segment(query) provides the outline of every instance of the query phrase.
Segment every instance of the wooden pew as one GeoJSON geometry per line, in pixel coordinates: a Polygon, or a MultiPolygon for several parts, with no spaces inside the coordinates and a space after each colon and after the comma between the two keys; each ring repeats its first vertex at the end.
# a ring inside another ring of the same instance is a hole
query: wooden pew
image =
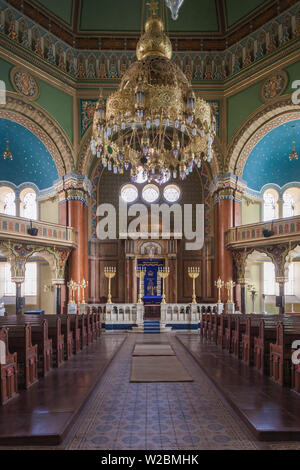
{"type": "Polygon", "coordinates": [[[86,315],[79,315],[78,318],[79,326],[81,334],[81,349],[82,349],[87,346],[87,322],[86,315]]]}
{"type": "Polygon", "coordinates": [[[77,315],[70,315],[70,327],[73,334],[73,353],[76,354],[80,351],[81,347],[81,331],[80,327],[79,316],[77,315]]]}
{"type": "MultiPolygon", "coordinates": [[[[64,341],[64,360],[68,360],[73,354],[73,334],[70,325],[70,317],[73,315],[59,315],[58,318],[60,319],[61,325],[61,334],[63,335],[64,341]]],[[[45,315],[44,317],[48,320],[53,321],[53,315],[45,315]]]]}
{"type": "Polygon", "coordinates": [[[52,368],[52,341],[48,335],[48,324],[46,320],[44,320],[44,316],[38,316],[34,315],[30,316],[23,316],[9,315],[5,318],[1,317],[0,320],[0,325],[9,327],[18,326],[23,326],[26,324],[30,324],[31,328],[31,335],[32,343],[38,345],[38,375],[44,377],[49,373],[52,368]]]}
{"type": "Polygon", "coordinates": [[[277,322],[276,331],[276,342],[270,344],[270,376],[273,381],[281,385],[286,385],[290,387],[292,383],[291,377],[292,373],[292,363],[291,358],[293,350],[292,349],[292,343],[296,340],[300,340],[300,325],[297,320],[293,325],[293,322],[277,322]]]}
{"type": "Polygon", "coordinates": [[[91,316],[90,314],[86,314],[86,315],[82,315],[82,317],[84,316],[86,319],[86,323],[87,341],[87,345],[91,344],[93,340],[93,336],[92,325],[91,316]]]}
{"type": "Polygon", "coordinates": [[[254,346],[253,344],[254,351],[253,366],[263,374],[269,375],[270,371],[270,344],[276,340],[276,325],[277,321],[273,318],[260,318],[259,323],[258,332],[254,339],[254,346]]]}
{"type": "Polygon", "coordinates": [[[1,381],[0,394],[1,392],[0,400],[2,405],[5,405],[9,401],[17,396],[18,396],[18,390],[17,367],[17,353],[10,353],[9,349],[8,340],[8,328],[0,328],[0,340],[4,343],[5,347],[5,363],[0,364],[1,376],[1,381]]]}
{"type": "Polygon", "coordinates": [[[229,317],[225,314],[221,314],[220,316],[220,320],[218,328],[217,343],[217,345],[221,347],[223,349],[225,346],[225,330],[228,324],[229,317]]]}
{"type": "Polygon", "coordinates": [[[235,326],[235,315],[230,315],[232,314],[228,315],[227,316],[227,324],[225,327],[225,348],[230,354],[232,351],[232,337],[235,326]]]}
{"type": "Polygon", "coordinates": [[[61,321],[60,316],[54,315],[47,315],[48,329],[49,338],[52,339],[53,359],[53,363],[56,367],[60,367],[64,361],[64,336],[61,330],[61,321]]]}
{"type": "Polygon", "coordinates": [[[245,333],[246,325],[246,320],[245,315],[234,314],[234,319],[235,321],[234,326],[235,324],[234,329],[232,333],[232,351],[233,355],[239,359],[241,359],[242,353],[242,334],[245,333]]]}
{"type": "Polygon", "coordinates": [[[242,334],[242,350],[241,357],[244,362],[250,366],[254,363],[254,336],[258,336],[259,330],[259,319],[251,315],[246,320],[245,333],[242,334]]]}
{"type": "Polygon", "coordinates": [[[212,316],[213,323],[212,326],[212,331],[211,338],[214,343],[217,344],[218,340],[218,329],[220,325],[221,315],[216,314],[218,313],[213,313],[212,316]]]}
{"type": "Polygon", "coordinates": [[[9,327],[8,344],[9,349],[17,353],[18,381],[18,385],[27,389],[38,381],[38,345],[32,345],[31,328],[30,324],[25,324],[23,325],[13,325],[9,327]]]}

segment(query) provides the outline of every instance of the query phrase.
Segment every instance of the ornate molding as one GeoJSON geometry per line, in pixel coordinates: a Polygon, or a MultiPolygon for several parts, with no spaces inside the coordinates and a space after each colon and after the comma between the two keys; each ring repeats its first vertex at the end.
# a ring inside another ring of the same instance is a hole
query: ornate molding
{"type": "Polygon", "coordinates": [[[300,113],[299,106],[292,104],[290,94],[276,99],[271,103],[266,104],[262,106],[247,119],[238,130],[233,137],[229,145],[225,163],[226,171],[230,171],[240,177],[242,177],[244,166],[249,155],[256,144],[268,133],[275,128],[289,121],[300,118],[300,113]]]}
{"type": "Polygon", "coordinates": [[[16,97],[15,93],[7,92],[6,105],[0,105],[0,117],[11,120],[20,124],[38,137],[46,147],[51,155],[56,165],[59,176],[63,175],[74,170],[73,150],[71,144],[64,132],[56,121],[36,103],[27,102],[20,97],[16,97]]]}

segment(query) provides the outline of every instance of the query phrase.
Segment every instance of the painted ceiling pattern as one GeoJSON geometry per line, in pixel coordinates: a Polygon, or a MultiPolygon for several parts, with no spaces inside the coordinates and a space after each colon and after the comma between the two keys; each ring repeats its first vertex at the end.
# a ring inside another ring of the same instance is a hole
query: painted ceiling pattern
{"type": "Polygon", "coordinates": [[[292,126],[295,125],[295,142],[296,150],[300,156],[300,120],[298,119],[286,123],[272,129],[255,145],[248,158],[244,167],[243,178],[247,183],[249,188],[258,191],[266,184],[273,183],[283,187],[285,184],[299,180],[300,170],[300,159],[291,161],[289,159],[289,155],[292,150],[292,145],[293,135],[292,126]]]}
{"type": "Polygon", "coordinates": [[[5,119],[0,119],[0,180],[11,182],[18,186],[23,183],[28,182],[34,183],[40,190],[48,188],[52,186],[54,181],[58,179],[58,174],[57,169],[51,155],[43,143],[30,131],[18,123],[5,119]],[[8,132],[9,146],[13,156],[13,160],[3,159],[2,156],[6,147],[6,127],[8,124],[8,132]]]}
{"type": "MultiPolygon", "coordinates": [[[[139,32],[141,20],[143,0],[132,0],[128,1],[120,0],[80,0],[76,2],[72,0],[28,0],[23,2],[24,13],[29,13],[29,6],[34,7],[39,15],[48,13],[70,28],[75,33],[80,33],[88,31],[108,31],[119,32],[124,31],[139,32]]],[[[252,18],[273,6],[268,0],[251,0],[251,2],[243,2],[237,0],[186,0],[181,7],[178,20],[173,21],[168,9],[169,32],[221,32],[231,28],[236,24],[250,17],[252,18]]],[[[14,5],[18,4],[17,0],[12,0],[8,2],[14,5]]]]}
{"type": "MultiPolygon", "coordinates": [[[[28,52],[27,57],[30,61],[33,55],[47,61],[50,66],[74,78],[89,80],[94,79],[109,80],[120,79],[131,63],[136,59],[135,52],[130,51],[129,43],[126,43],[126,52],[121,52],[124,48],[119,39],[117,45],[112,42],[116,39],[111,39],[110,52],[103,51],[102,42],[96,41],[92,51],[82,50],[71,48],[66,41],[59,41],[54,34],[49,34],[46,29],[38,26],[13,8],[8,8],[8,3],[3,0],[0,0],[0,39],[5,36],[11,40],[22,49],[22,56],[24,56],[24,47],[28,52]]],[[[222,80],[236,74],[277,50],[283,52],[286,47],[290,47],[290,42],[300,36],[300,7],[294,6],[274,20],[269,22],[240,42],[221,52],[196,52],[185,53],[178,51],[177,39],[173,41],[174,51],[173,59],[184,72],[190,80],[198,81],[207,80],[222,80]]],[[[190,43],[185,40],[184,50],[193,50],[190,43]]],[[[197,46],[197,51],[203,50],[204,45],[202,41],[197,46]]],[[[41,60],[41,65],[45,68],[45,63],[41,60]]],[[[295,49],[298,44],[294,44],[295,49]]]]}

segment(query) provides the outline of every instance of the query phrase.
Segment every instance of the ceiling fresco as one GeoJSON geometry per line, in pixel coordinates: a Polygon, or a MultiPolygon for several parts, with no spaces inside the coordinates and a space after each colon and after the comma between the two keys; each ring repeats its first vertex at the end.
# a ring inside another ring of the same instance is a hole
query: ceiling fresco
{"type": "Polygon", "coordinates": [[[287,183],[293,182],[299,180],[300,172],[300,159],[291,161],[289,159],[289,155],[292,150],[292,143],[293,137],[292,126],[295,125],[295,147],[300,156],[300,120],[286,123],[274,129],[261,140],[258,143],[254,148],[248,158],[244,168],[243,178],[247,183],[249,188],[260,191],[263,186],[268,183],[274,183],[282,187],[287,183]]]}
{"type": "Polygon", "coordinates": [[[36,184],[40,190],[48,188],[52,186],[54,181],[58,179],[58,173],[54,162],[49,152],[41,141],[37,137],[24,127],[14,122],[4,119],[0,119],[0,181],[9,181],[17,185],[27,182],[31,182],[36,184]],[[13,160],[4,160],[2,156],[6,147],[6,127],[8,124],[8,134],[10,151],[13,155],[13,160]]]}

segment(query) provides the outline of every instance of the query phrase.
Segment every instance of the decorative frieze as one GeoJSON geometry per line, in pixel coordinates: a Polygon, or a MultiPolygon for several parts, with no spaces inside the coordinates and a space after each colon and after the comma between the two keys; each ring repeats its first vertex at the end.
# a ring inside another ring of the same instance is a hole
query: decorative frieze
{"type": "MultiPolygon", "coordinates": [[[[112,52],[99,50],[97,46],[94,50],[79,50],[62,41],[45,29],[30,20],[5,2],[0,0],[0,35],[17,44],[23,49],[28,50],[33,54],[49,64],[55,67],[63,73],[80,80],[110,80],[121,79],[130,64],[136,60],[135,52],[121,49],[112,52]]],[[[231,77],[279,49],[283,49],[295,39],[300,36],[300,9],[296,5],[234,45],[221,52],[204,52],[199,46],[199,52],[175,52],[173,59],[191,81],[219,81],[231,77]]],[[[174,51],[178,50],[175,42],[174,51]]]]}

